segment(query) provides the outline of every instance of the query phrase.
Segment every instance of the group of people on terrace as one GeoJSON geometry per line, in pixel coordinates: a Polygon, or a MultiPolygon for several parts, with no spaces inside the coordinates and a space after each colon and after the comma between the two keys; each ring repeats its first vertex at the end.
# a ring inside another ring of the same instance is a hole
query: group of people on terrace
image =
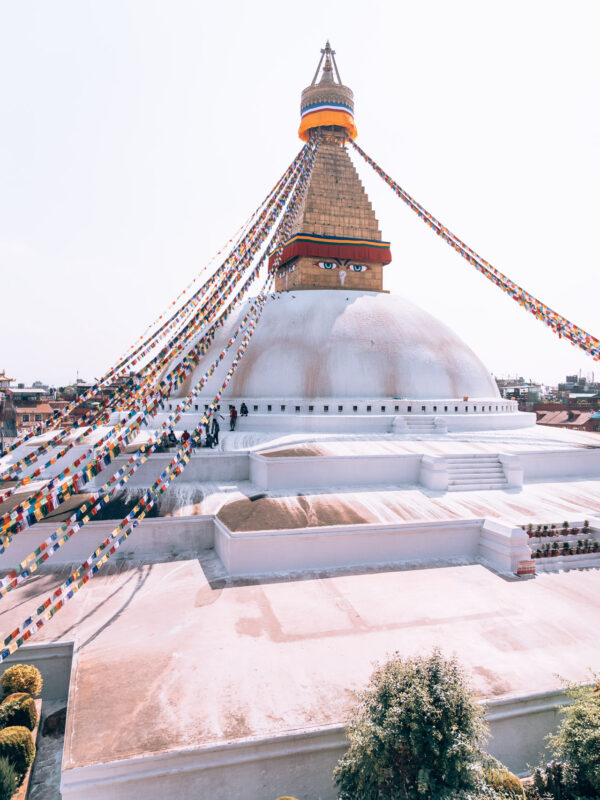
{"type": "MultiPolygon", "coordinates": [[[[187,430],[184,430],[179,440],[174,429],[171,429],[168,433],[164,431],[161,436],[157,448],[157,452],[169,452],[170,449],[176,447],[180,444],[184,444],[192,439],[191,445],[193,450],[197,447],[205,447],[212,448],[219,443],[220,424],[219,419],[224,420],[224,416],[220,412],[220,407],[217,407],[215,414],[207,424],[199,426],[199,433],[197,437],[193,437],[187,430]]],[[[230,404],[229,409],[230,431],[234,431],[237,423],[238,413],[235,405],[230,404]]],[[[248,416],[248,406],[242,401],[240,408],[240,416],[248,416]]]]}

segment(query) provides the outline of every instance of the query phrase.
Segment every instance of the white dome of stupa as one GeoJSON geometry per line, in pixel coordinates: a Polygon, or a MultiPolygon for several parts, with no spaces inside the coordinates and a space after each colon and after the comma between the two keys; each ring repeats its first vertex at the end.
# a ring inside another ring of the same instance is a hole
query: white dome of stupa
{"type": "MultiPolygon", "coordinates": [[[[335,397],[342,398],[391,397],[423,399],[450,398],[497,398],[498,392],[495,381],[480,359],[452,330],[416,305],[401,297],[385,293],[337,290],[304,290],[280,293],[268,299],[252,339],[223,396],[242,398],[304,398],[335,397]]],[[[219,353],[243,317],[250,301],[246,301],[232,314],[207,353],[180,391],[180,396],[185,395],[219,353]]],[[[227,359],[210,384],[208,392],[219,383],[228,363],[227,359]]]]}

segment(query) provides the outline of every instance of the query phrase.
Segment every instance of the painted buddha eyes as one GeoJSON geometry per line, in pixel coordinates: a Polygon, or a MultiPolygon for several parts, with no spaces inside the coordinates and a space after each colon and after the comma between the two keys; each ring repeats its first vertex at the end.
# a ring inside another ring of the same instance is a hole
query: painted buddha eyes
{"type": "Polygon", "coordinates": [[[358,273],[367,271],[370,268],[366,265],[356,264],[345,265],[341,266],[337,263],[328,261],[321,261],[316,263],[320,268],[328,270],[343,269],[349,269],[350,271],[358,273]]]}

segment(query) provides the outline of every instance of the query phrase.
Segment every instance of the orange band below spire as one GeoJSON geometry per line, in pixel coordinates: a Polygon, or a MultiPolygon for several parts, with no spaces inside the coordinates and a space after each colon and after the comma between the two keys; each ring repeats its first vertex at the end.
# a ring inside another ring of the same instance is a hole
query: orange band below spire
{"type": "Polygon", "coordinates": [[[355,139],[357,135],[357,131],[352,114],[348,112],[338,110],[319,110],[306,114],[302,117],[300,127],[298,133],[300,138],[304,141],[308,141],[310,130],[318,127],[334,125],[345,128],[350,138],[355,139]]]}

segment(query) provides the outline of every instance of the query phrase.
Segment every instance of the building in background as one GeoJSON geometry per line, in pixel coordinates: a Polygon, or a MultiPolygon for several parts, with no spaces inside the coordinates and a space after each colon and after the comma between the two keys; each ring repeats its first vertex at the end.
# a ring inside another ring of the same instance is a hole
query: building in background
{"type": "Polygon", "coordinates": [[[10,392],[10,384],[15,380],[7,376],[4,370],[0,374],[0,452],[3,452],[6,446],[10,445],[17,435],[17,430],[15,414],[10,392]]]}
{"type": "Polygon", "coordinates": [[[542,384],[533,382],[531,379],[527,381],[522,377],[517,378],[497,379],[496,380],[500,394],[503,398],[517,400],[519,404],[519,410],[524,410],[531,411],[534,404],[539,402],[543,398],[544,388],[542,384]]]}

